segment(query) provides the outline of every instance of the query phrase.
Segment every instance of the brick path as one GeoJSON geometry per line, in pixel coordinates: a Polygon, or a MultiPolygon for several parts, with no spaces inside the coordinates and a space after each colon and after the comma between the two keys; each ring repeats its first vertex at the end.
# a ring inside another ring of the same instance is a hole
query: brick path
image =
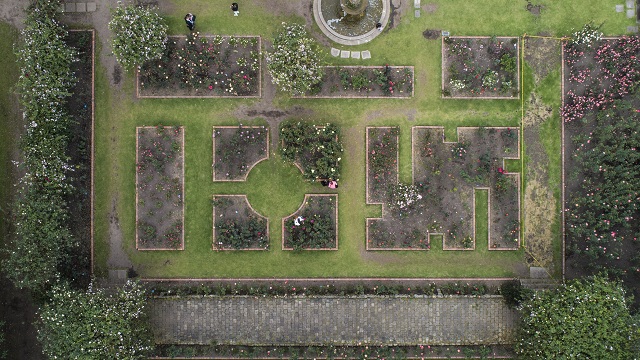
{"type": "Polygon", "coordinates": [[[265,345],[280,344],[356,344],[360,343],[412,345],[421,344],[440,345],[509,343],[513,336],[517,317],[516,312],[506,307],[501,297],[469,298],[465,297],[449,298],[348,298],[330,297],[316,298],[184,297],[180,299],[170,298],[158,298],[151,301],[150,310],[151,320],[157,343],[208,344],[212,343],[265,345]]]}

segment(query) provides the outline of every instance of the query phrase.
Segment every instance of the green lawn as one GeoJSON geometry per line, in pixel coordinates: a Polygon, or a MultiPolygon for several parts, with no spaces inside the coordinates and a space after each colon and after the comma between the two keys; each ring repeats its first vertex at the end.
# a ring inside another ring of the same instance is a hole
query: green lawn
{"type": "MultiPolygon", "coordinates": [[[[523,1],[495,0],[481,2],[435,1],[438,10],[431,14],[423,12],[421,18],[414,18],[412,13],[404,16],[397,28],[385,32],[369,44],[354,47],[349,50],[371,50],[373,57],[370,61],[325,58],[329,64],[415,65],[415,97],[410,99],[347,100],[343,99],[291,99],[281,94],[276,95],[273,106],[283,110],[301,106],[308,114],[301,119],[317,123],[331,121],[340,125],[345,151],[339,192],[339,251],[323,252],[286,252],[280,250],[281,218],[294,212],[300,205],[305,193],[325,192],[324,188],[304,182],[299,171],[291,165],[285,164],[273,150],[270,159],[259,164],[250,174],[246,183],[215,183],[211,181],[211,134],[213,125],[236,125],[240,122],[233,114],[240,106],[252,106],[260,100],[234,99],[134,99],[133,74],[126,74],[121,90],[109,88],[106,70],[97,68],[96,97],[96,271],[99,276],[106,273],[110,215],[115,206],[126,250],[142,277],[212,278],[229,277],[494,277],[513,276],[524,260],[523,251],[487,251],[486,221],[477,229],[478,239],[475,251],[441,251],[441,245],[434,241],[431,251],[383,252],[364,251],[365,218],[380,216],[381,206],[365,205],[365,126],[400,126],[400,180],[406,182],[411,180],[411,127],[418,125],[446,125],[447,139],[455,139],[456,126],[520,126],[521,100],[443,100],[440,96],[441,63],[440,40],[425,40],[421,33],[426,29],[447,29],[454,35],[518,35],[545,32],[560,36],[592,20],[597,24],[606,20],[603,30],[609,35],[620,34],[632,21],[614,11],[615,1],[540,1],[546,6],[539,17],[529,14],[523,1]],[[185,251],[138,252],[134,250],[135,212],[134,193],[135,126],[158,125],[185,125],[186,189],[185,251]],[[216,252],[211,250],[212,232],[212,210],[211,197],[215,194],[246,194],[253,207],[270,221],[271,250],[267,252],[216,252]]],[[[257,0],[243,2],[240,17],[232,17],[226,1],[175,1],[167,17],[172,34],[186,34],[183,16],[190,11],[197,15],[197,29],[203,33],[260,35],[269,43],[282,21],[304,21],[287,15],[273,15],[257,0]]],[[[542,91],[545,101],[550,97],[559,105],[559,93],[555,97],[550,91],[557,89],[559,77],[549,77],[549,91],[542,91]]],[[[546,148],[555,160],[559,160],[556,143],[550,142],[546,148]]],[[[520,161],[508,163],[508,171],[519,171],[520,161]]],[[[255,119],[244,124],[266,124],[265,119],[255,119]]],[[[552,135],[559,130],[550,125],[546,130],[552,135]]]]}

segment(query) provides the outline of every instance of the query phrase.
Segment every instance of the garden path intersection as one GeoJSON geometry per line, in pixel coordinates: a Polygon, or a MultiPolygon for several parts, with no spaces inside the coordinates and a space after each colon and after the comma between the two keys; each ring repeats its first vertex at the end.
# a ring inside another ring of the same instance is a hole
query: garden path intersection
{"type": "Polygon", "coordinates": [[[405,345],[427,344],[431,345],[496,344],[510,343],[514,335],[517,317],[516,311],[507,307],[501,296],[465,297],[265,297],[199,297],[155,298],[150,303],[150,318],[157,342],[165,344],[200,344],[205,345],[215,342],[220,344],[285,345],[341,344],[350,345],[366,344],[405,345]]]}

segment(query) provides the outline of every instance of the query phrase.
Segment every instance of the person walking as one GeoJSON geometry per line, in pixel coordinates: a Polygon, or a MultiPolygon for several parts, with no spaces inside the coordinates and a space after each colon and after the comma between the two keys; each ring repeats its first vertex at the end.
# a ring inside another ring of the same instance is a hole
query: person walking
{"type": "Polygon", "coordinates": [[[185,16],[185,20],[186,24],[190,31],[193,31],[195,27],[196,16],[190,13],[189,13],[185,16]]]}
{"type": "Polygon", "coordinates": [[[234,2],[231,6],[231,10],[233,11],[234,16],[238,16],[239,14],[239,7],[238,3],[234,2]]]}

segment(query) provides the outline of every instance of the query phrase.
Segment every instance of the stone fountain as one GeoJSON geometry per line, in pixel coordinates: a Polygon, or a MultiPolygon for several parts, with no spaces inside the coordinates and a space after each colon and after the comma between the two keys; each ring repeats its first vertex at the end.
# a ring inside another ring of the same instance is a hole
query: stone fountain
{"type": "Polygon", "coordinates": [[[390,8],[390,0],[314,0],[313,9],[315,20],[325,35],[335,42],[345,45],[359,45],[370,41],[377,36],[380,32],[375,26],[380,23],[383,29],[389,20],[390,8]]]}

